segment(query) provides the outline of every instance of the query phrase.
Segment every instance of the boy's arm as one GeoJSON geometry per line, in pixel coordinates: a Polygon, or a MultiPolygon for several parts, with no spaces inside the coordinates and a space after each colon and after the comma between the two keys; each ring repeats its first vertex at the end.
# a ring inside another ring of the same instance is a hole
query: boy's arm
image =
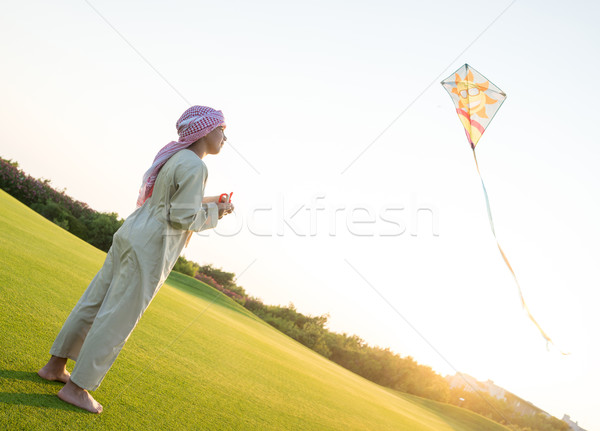
{"type": "Polygon", "coordinates": [[[219,199],[219,196],[210,196],[208,197],[203,197],[202,202],[203,203],[212,203],[210,202],[218,203],[219,199]]]}
{"type": "Polygon", "coordinates": [[[183,164],[175,169],[176,192],[170,197],[169,207],[168,220],[173,228],[181,230],[195,231],[198,232],[216,227],[218,220],[219,213],[217,203],[213,202],[203,203],[204,188],[208,173],[204,165],[198,166],[190,166],[183,164]]]}

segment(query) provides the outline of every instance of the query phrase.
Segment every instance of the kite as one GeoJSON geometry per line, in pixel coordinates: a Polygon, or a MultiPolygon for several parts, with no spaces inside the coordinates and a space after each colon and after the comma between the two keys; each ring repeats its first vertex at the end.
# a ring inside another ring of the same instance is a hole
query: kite
{"type": "Polygon", "coordinates": [[[458,115],[472,149],[478,173],[482,183],[490,226],[503,260],[512,274],[518,288],[522,306],[527,313],[529,318],[535,325],[545,339],[548,347],[548,343],[554,344],[534,318],[525,302],[523,294],[515,273],[510,264],[498,241],[494,227],[488,196],[478,165],[475,152],[475,148],[484,132],[506,98],[506,94],[468,64],[464,64],[457,71],[441,82],[442,86],[446,89],[453,101],[458,115]]]}

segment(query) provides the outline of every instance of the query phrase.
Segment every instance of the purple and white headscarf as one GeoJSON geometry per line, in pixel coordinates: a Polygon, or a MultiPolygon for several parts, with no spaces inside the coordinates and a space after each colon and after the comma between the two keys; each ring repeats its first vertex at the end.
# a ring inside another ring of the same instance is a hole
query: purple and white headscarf
{"type": "Polygon", "coordinates": [[[146,172],[143,177],[143,182],[139,192],[137,203],[137,207],[141,207],[146,200],[152,195],[155,181],[162,166],[177,152],[188,147],[195,142],[209,133],[217,127],[221,126],[226,127],[222,111],[208,107],[195,105],[186,110],[179,119],[176,124],[179,137],[179,141],[172,141],[161,149],[156,156],[151,167],[146,172]]]}

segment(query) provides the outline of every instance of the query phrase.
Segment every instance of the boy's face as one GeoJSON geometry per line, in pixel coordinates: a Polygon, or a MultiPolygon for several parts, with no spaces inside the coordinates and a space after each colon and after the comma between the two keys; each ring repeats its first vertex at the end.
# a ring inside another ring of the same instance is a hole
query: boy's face
{"type": "Polygon", "coordinates": [[[219,126],[214,129],[208,134],[206,136],[207,145],[207,149],[209,154],[218,154],[223,146],[227,138],[224,133],[224,126],[219,126]]]}

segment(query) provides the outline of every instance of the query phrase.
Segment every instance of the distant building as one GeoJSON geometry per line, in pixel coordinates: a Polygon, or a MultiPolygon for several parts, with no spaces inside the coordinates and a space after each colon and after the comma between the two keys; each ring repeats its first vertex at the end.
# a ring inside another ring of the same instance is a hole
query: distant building
{"type": "Polygon", "coordinates": [[[578,425],[578,422],[573,422],[570,417],[569,415],[565,414],[562,419],[563,421],[567,423],[572,430],[577,431],[587,431],[578,425]]]}
{"type": "Polygon", "coordinates": [[[498,399],[506,401],[510,405],[519,413],[523,415],[531,415],[542,414],[550,419],[551,415],[529,402],[494,384],[493,380],[488,380],[485,382],[480,382],[470,375],[463,373],[457,373],[457,375],[445,377],[449,384],[450,388],[461,387],[465,390],[471,392],[477,391],[486,393],[498,399]]]}
{"type": "MultiPolygon", "coordinates": [[[[506,401],[510,405],[518,412],[523,415],[531,415],[542,414],[550,419],[551,415],[527,401],[521,398],[499,386],[495,385],[493,381],[488,379],[486,382],[481,382],[469,375],[464,373],[458,373],[453,376],[449,375],[445,377],[449,384],[450,388],[461,388],[466,391],[473,392],[477,391],[489,394],[497,399],[506,401]]],[[[565,414],[562,419],[574,431],[587,431],[579,426],[577,422],[573,422],[569,415],[565,414]]]]}
{"type": "Polygon", "coordinates": [[[446,380],[448,381],[451,388],[458,387],[462,387],[468,391],[474,392],[474,388],[480,391],[488,393],[498,399],[506,399],[506,391],[502,388],[494,384],[492,380],[488,380],[485,382],[480,382],[470,375],[463,373],[458,373],[453,376],[446,376],[446,380]]]}

